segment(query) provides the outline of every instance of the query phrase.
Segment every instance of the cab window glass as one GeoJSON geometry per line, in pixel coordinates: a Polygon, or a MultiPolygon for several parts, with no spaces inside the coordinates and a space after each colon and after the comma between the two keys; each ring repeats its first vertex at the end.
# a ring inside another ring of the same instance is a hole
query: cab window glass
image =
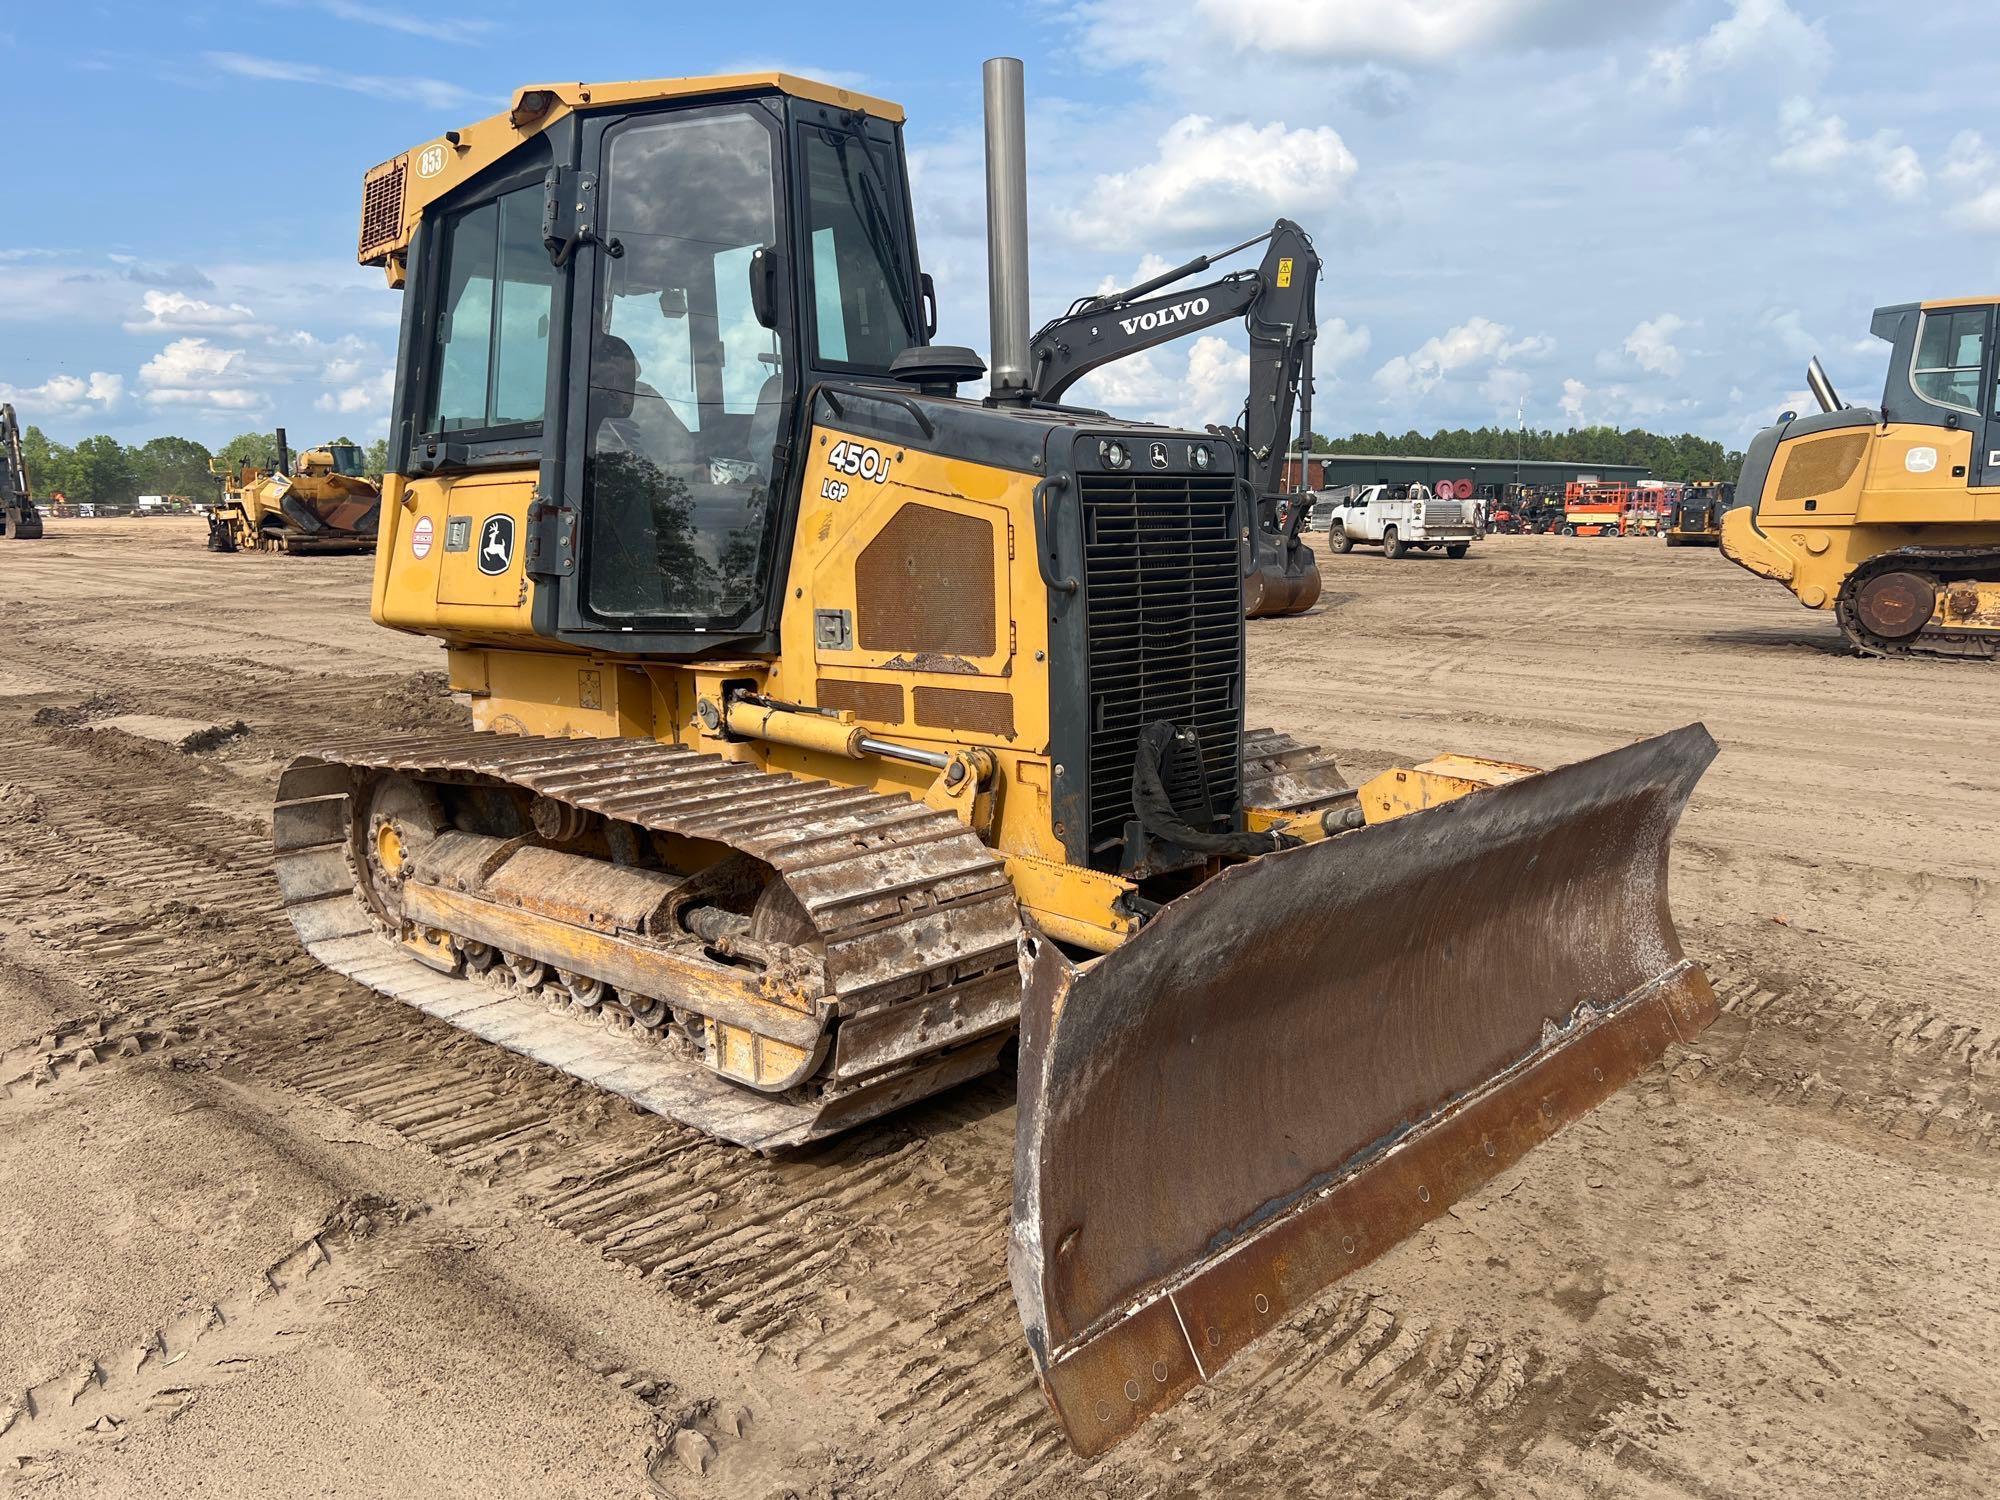
{"type": "Polygon", "coordinates": [[[778,163],[774,126],[757,108],[731,106],[635,120],[608,134],[603,177],[606,231],[622,252],[602,260],[591,362],[585,492],[588,514],[585,597],[598,616],[725,625],[742,619],[763,601],[777,452],[785,414],[783,345],[759,318],[752,292],[752,269],[779,252],[778,163]]]}
{"type": "Polygon", "coordinates": [[[1980,378],[1984,360],[1986,312],[1982,307],[1925,314],[1920,328],[1912,375],[1917,394],[1935,403],[1972,412],[1978,411],[1980,378]]]}
{"type": "Polygon", "coordinates": [[[529,186],[473,208],[447,221],[443,261],[442,311],[437,323],[434,390],[425,429],[434,432],[502,427],[541,421],[545,401],[549,323],[554,273],[540,236],[541,188],[529,186]]]}
{"type": "Polygon", "coordinates": [[[848,131],[815,126],[804,133],[813,324],[820,360],[886,371],[894,356],[917,341],[912,316],[911,276],[899,209],[859,136],[848,131]]]}

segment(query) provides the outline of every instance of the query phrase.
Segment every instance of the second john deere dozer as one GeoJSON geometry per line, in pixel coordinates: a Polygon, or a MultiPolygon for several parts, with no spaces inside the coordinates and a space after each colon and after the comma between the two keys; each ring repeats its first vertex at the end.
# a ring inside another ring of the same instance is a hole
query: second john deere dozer
{"type": "Polygon", "coordinates": [[[1331,1282],[1468,1192],[1708,1022],[1714,997],[1679,948],[1665,900],[1671,830],[1714,745],[1697,725],[1549,773],[1450,754],[1349,788],[1322,750],[1244,723],[1243,572],[1253,524],[1231,442],[1035,400],[1028,365],[1020,65],[987,65],[994,368],[987,399],[953,394],[986,367],[970,350],[931,346],[896,106],[784,74],[524,88],[507,111],[401,155],[367,175],[361,253],[407,292],[372,606],[379,622],[442,637],[474,730],[422,738],[329,738],[285,771],[273,822],[279,887],[296,930],[323,963],[452,1024],[727,1140],[764,1152],[800,1147],[999,1066],[1020,1039],[1011,1275],[1043,1387],[1077,1449],[1102,1451],[1331,1282]]]}

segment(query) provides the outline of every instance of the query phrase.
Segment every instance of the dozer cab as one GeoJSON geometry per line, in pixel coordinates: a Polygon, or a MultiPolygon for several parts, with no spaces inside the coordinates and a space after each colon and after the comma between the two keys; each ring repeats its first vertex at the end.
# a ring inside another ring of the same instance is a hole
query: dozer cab
{"type": "Polygon", "coordinates": [[[24,457],[21,433],[12,404],[0,404],[0,540],[32,540],[44,535],[42,516],[32,497],[31,482],[24,457]]]}
{"type": "Polygon", "coordinates": [[[1807,607],[1831,610],[1852,647],[1868,656],[1923,654],[1990,660],[2000,655],[2000,392],[1995,359],[2000,352],[2000,297],[1899,304],[1876,309],[1871,331],[1892,346],[1880,407],[1844,405],[1816,358],[1808,366],[1808,386],[1821,410],[1802,417],[1789,412],[1750,441],[1738,481],[1735,505],[1723,517],[1720,548],[1738,565],[1783,584],[1807,607]]]}
{"type": "Polygon", "coordinates": [[[748,1149],[795,1149],[1006,1063],[1018,1043],[1019,1095],[1010,1271],[1048,1399],[1080,1452],[1106,1449],[1334,1279],[1366,1263],[1707,1024],[1714,996],[1680,949],[1665,901],[1670,831],[1715,746],[1696,725],[1551,773],[1450,755],[1349,788],[1323,750],[1245,723],[1242,579],[1252,523],[1230,440],[1036,401],[1029,366],[1021,65],[986,65],[994,338],[989,397],[955,395],[986,368],[970,350],[931,346],[896,106],[785,74],[523,88],[504,112],[406,152],[366,175],[360,252],[406,295],[372,611],[381,624],[443,638],[471,732],[314,744],[283,773],[273,830],[282,899],[304,943],[325,965],[475,1034],[748,1149]]]}
{"type": "Polygon", "coordinates": [[[377,485],[366,476],[364,454],[357,445],[333,442],[292,454],[283,427],[276,430],[272,468],[246,464],[230,472],[209,467],[220,482],[221,494],[209,517],[208,549],[227,554],[247,549],[293,554],[370,552],[375,546],[381,499],[377,485]]]}

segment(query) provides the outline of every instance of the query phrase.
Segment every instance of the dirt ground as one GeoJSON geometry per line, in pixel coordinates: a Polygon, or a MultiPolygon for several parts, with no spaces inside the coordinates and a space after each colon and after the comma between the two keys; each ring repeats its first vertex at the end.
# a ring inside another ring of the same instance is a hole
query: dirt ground
{"type": "Polygon", "coordinates": [[[1106,1459],[1074,1460],[1041,1403],[1004,1276],[1012,1081],[993,1078],[821,1148],[771,1162],[697,1138],[315,969],[280,916],[266,852],[271,788],[292,746],[321,732],[455,723],[436,645],[369,625],[367,559],[206,555],[198,521],[53,521],[43,542],[0,546],[0,1427],[0,1489],[38,1495],[1077,1496],[1988,1496],[2000,1488],[2000,992],[1993,978],[2000,819],[2000,674],[1979,664],[1850,658],[1830,621],[1709,552],[1633,541],[1490,538],[1467,560],[1325,557],[1326,601],[1311,617],[1251,625],[1252,717],[1336,748],[1352,773],[1449,748],[1552,765],[1700,718],[1723,745],[1676,842],[1674,908],[1728,1007],[1707,1036],[1312,1307],[1106,1459]]]}

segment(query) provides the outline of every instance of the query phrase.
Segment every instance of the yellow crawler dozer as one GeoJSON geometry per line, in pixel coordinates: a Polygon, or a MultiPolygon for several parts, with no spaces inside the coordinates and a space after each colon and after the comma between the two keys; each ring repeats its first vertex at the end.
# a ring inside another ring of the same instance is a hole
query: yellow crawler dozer
{"type": "Polygon", "coordinates": [[[1815,358],[1807,381],[1821,411],[1801,418],[1789,413],[1754,437],[1746,453],[1734,508],[1724,514],[1720,544],[1725,555],[1746,569],[1784,584],[1808,608],[1831,609],[1853,648],[1870,656],[1924,654],[1988,660],[2000,655],[2000,398],[1994,382],[2000,357],[2000,297],[1891,305],[1875,310],[1871,331],[1892,346],[1882,403],[1876,408],[1843,405],[1815,358]]]}
{"type": "Polygon", "coordinates": [[[1017,1058],[1020,1083],[1010,1267],[1047,1396],[1079,1451],[1108,1448],[1332,1280],[1365,1263],[1707,1025],[1715,999],[1679,946],[1665,900],[1671,830],[1715,746],[1696,725],[1551,773],[1453,755],[1349,788],[1326,753],[1245,724],[1242,582],[1253,521],[1230,440],[1037,401],[1029,384],[1020,64],[987,64],[994,335],[990,396],[957,396],[988,369],[971,350],[931,345],[933,293],[917,259],[898,108],[787,74],[523,88],[504,112],[406,152],[366,175],[360,253],[407,296],[372,611],[381,624],[443,638],[471,732],[315,744],[281,778],[275,865],[291,921],[323,963],[457,1026],[729,1141],[772,1152],[841,1131],[1017,1058]]]}

